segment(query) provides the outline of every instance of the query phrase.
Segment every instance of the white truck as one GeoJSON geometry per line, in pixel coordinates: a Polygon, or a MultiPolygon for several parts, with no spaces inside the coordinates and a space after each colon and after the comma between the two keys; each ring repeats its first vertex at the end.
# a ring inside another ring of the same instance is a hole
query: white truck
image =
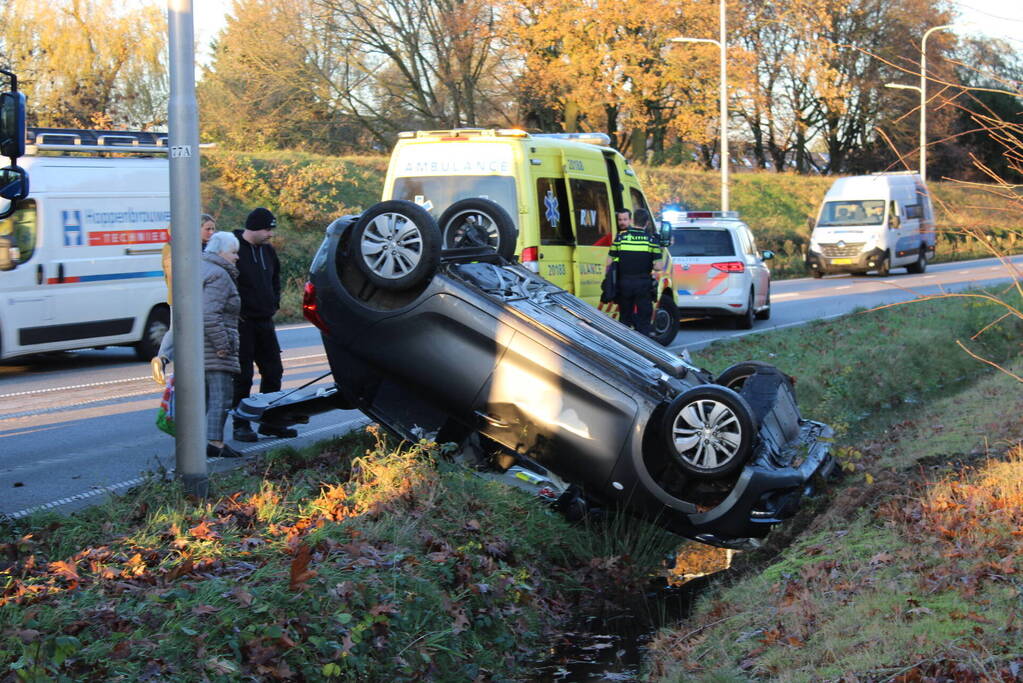
{"type": "Polygon", "coordinates": [[[909,273],[923,273],[935,252],[936,236],[932,204],[927,187],[918,173],[898,172],[838,178],[826,194],[812,230],[806,264],[815,279],[831,273],[850,273],[860,275],[872,270],[883,276],[888,276],[892,267],[905,267],[909,273]]]}
{"type": "Polygon", "coordinates": [[[166,134],[30,128],[28,154],[20,162],[32,180],[29,196],[11,203],[0,199],[0,212],[13,208],[13,214],[0,221],[0,360],[37,353],[119,345],[133,346],[139,359],[147,360],[155,355],[170,320],[160,254],[170,229],[169,171],[166,134]]]}

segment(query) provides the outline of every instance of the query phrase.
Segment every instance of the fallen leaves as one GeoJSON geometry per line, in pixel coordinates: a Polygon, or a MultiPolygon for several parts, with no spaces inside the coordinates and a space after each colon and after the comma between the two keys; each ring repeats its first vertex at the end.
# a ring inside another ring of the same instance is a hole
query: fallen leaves
{"type": "Polygon", "coordinates": [[[317,571],[308,569],[311,559],[312,550],[307,544],[303,543],[298,546],[290,565],[289,588],[292,591],[300,591],[306,588],[306,582],[317,576],[317,571]]]}

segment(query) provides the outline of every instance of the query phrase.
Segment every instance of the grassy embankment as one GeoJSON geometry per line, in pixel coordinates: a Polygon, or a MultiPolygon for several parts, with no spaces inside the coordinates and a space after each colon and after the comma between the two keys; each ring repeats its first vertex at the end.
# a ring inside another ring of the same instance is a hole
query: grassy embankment
{"type": "MultiPolygon", "coordinates": [[[[250,154],[214,150],[203,155],[203,209],[219,217],[222,230],[240,227],[248,210],[262,204],[278,214],[281,226],[275,241],[281,255],[285,287],[282,314],[286,319],[300,319],[302,286],[312,254],[322,239],[325,227],[336,217],[364,209],[380,199],[387,162],[387,157],[325,157],[295,152],[250,154]]],[[[740,173],[732,176],[731,203],[754,229],[760,249],[770,249],[778,254],[771,265],[775,278],[803,276],[802,254],[809,237],[807,218],[814,214],[833,178],[769,173],[740,173]]],[[[1017,205],[1015,214],[1009,211],[1010,203],[981,188],[970,188],[953,183],[932,183],[939,225],[943,230],[939,237],[938,260],[984,257],[992,255],[987,246],[964,236],[962,230],[979,230],[994,236],[991,245],[1009,254],[1023,249],[1023,227],[1017,205]]],[[[653,209],[676,197],[696,208],[718,207],[719,174],[676,167],[638,167],[637,171],[653,209]]]]}
{"type": "MultiPolygon", "coordinates": [[[[3,524],[0,564],[0,670],[23,680],[141,679],[228,680],[240,677],[364,680],[461,680],[528,677],[529,662],[552,629],[591,600],[630,600],[631,590],[660,569],[658,559],[678,542],[642,524],[614,520],[588,528],[569,525],[517,491],[486,482],[448,463],[433,444],[412,444],[399,451],[362,432],[300,453],[286,449],[216,480],[208,503],[190,504],[175,485],[156,481],[100,507],[63,518],[50,514],[3,524]]],[[[765,551],[746,556],[734,584],[708,594],[693,619],[659,637],[653,671],[667,679],[716,678],[840,676],[845,671],[878,678],[903,668],[947,670],[958,661],[978,672],[1005,669],[1018,640],[1015,610],[1020,609],[1022,459],[993,460],[1022,435],[1023,393],[1015,382],[968,357],[956,347],[1002,312],[978,299],[951,298],[871,312],[809,327],[768,333],[702,350],[696,360],[715,371],[746,357],[771,361],[794,375],[805,415],[831,423],[840,430],[839,456],[848,478],[831,496],[808,506],[803,518],[773,533],[765,551]],[[787,549],[778,552],[807,523],[810,527],[787,549]],[[960,463],[971,463],[977,472],[967,477],[960,463]]],[[[1021,324],[1012,318],[986,330],[970,347],[993,360],[1021,365],[1021,324]]]]}

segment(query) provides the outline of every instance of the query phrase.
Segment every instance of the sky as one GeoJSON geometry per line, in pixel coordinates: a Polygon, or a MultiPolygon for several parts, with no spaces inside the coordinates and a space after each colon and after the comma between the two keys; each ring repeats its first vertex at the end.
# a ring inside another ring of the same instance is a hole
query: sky
{"type": "MultiPolygon", "coordinates": [[[[959,11],[961,28],[955,30],[962,35],[983,35],[1006,39],[1023,53],[1023,0],[950,0],[949,4],[959,11]]],[[[198,46],[197,61],[204,64],[209,58],[208,44],[225,25],[225,14],[231,10],[232,0],[193,0],[193,23],[198,46]]],[[[783,2],[786,0],[766,0],[776,2],[783,2]]]]}

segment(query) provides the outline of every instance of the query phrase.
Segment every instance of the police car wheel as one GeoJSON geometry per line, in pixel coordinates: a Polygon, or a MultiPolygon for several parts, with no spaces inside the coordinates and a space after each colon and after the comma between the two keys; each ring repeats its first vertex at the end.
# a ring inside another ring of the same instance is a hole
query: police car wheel
{"type": "Polygon", "coordinates": [[[448,249],[468,247],[492,247],[504,260],[510,260],[514,254],[517,240],[517,231],[513,220],[506,210],[494,201],[482,198],[468,198],[456,202],[443,212],[438,222],[443,239],[443,248],[448,249]]]}
{"type": "Polygon", "coordinates": [[[669,405],[664,415],[662,429],[669,454],[682,471],[695,478],[719,478],[732,474],[741,468],[751,456],[754,433],[754,422],[751,409],[745,400],[732,389],[716,385],[699,385],[677,396],[669,405]]]}
{"type": "Polygon", "coordinates": [[[149,313],[143,331],[142,338],[134,346],[136,357],[140,360],[148,362],[158,354],[164,335],[169,331],[170,321],[169,310],[163,306],[157,306],[149,313]]]}
{"type": "Polygon", "coordinates": [[[753,326],[755,317],[754,300],[754,294],[751,289],[748,300],[746,311],[735,319],[735,327],[738,329],[751,329],[753,326]]]}
{"type": "Polygon", "coordinates": [[[771,316],[770,289],[768,291],[764,309],[757,312],[755,316],[757,320],[769,320],[771,316]]]}
{"type": "Polygon", "coordinates": [[[438,265],[440,248],[440,232],[434,219],[425,209],[414,203],[402,200],[388,200],[372,206],[360,216],[353,226],[349,253],[356,266],[374,286],[388,290],[402,290],[416,286],[432,277],[438,265]]]}

